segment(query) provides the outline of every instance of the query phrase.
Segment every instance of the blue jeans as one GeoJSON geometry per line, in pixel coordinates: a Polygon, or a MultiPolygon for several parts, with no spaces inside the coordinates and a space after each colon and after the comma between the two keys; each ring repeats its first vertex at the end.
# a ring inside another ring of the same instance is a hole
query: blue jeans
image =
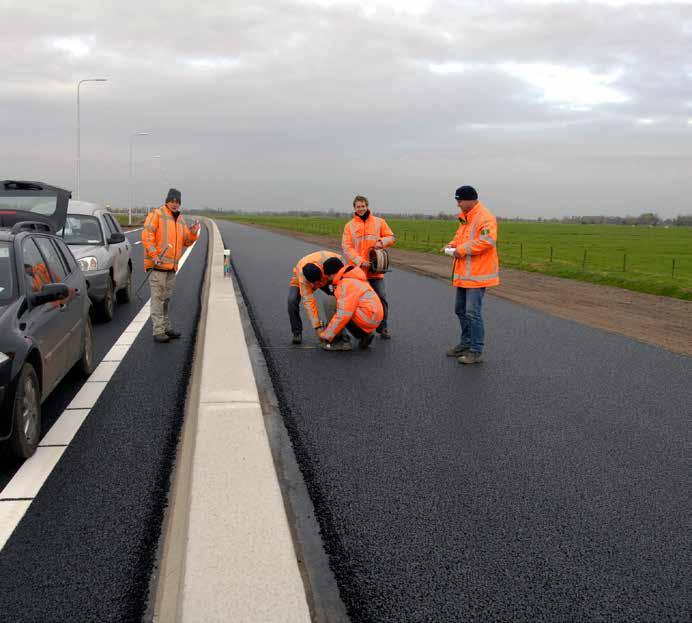
{"type": "Polygon", "coordinates": [[[484,326],[482,316],[482,305],[485,292],[485,288],[467,288],[457,287],[456,291],[455,312],[459,319],[461,328],[460,346],[469,346],[472,352],[478,353],[482,353],[484,344],[484,326]]]}

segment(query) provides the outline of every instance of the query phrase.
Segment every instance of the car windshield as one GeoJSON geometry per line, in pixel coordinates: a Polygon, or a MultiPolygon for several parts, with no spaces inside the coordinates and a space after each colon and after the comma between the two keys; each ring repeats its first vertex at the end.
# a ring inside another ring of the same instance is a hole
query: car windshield
{"type": "Polygon", "coordinates": [[[58,232],[64,239],[67,244],[72,245],[100,245],[104,244],[100,226],[97,218],[91,216],[68,214],[66,220],[64,227],[58,232]]]}
{"type": "Polygon", "coordinates": [[[12,248],[10,243],[0,241],[0,307],[7,305],[15,299],[17,294],[15,284],[15,272],[12,254],[12,248]]]}

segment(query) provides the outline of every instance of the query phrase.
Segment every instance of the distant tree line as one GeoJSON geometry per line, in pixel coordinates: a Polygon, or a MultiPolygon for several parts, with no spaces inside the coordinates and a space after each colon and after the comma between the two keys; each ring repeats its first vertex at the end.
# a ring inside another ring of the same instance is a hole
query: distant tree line
{"type": "MultiPolygon", "coordinates": [[[[513,218],[503,217],[498,217],[498,221],[517,222],[538,222],[576,224],[600,224],[638,226],[677,226],[692,227],[692,214],[686,215],[679,215],[674,218],[663,219],[653,212],[647,212],[637,216],[609,216],[603,215],[581,216],[571,216],[559,218],[540,218],[533,219],[522,217],[513,218]]],[[[244,215],[257,214],[266,216],[351,218],[353,212],[332,210],[324,211],[292,210],[288,211],[267,211],[257,212],[237,210],[225,210],[206,208],[202,209],[185,209],[186,213],[202,214],[209,213],[220,213],[234,215],[244,215]]],[[[440,220],[451,221],[456,220],[457,215],[444,212],[435,214],[407,213],[377,212],[386,218],[392,218],[426,220],[440,220]]],[[[136,211],[146,211],[146,208],[139,206],[136,211]]],[[[113,211],[127,211],[117,209],[113,211]]]]}

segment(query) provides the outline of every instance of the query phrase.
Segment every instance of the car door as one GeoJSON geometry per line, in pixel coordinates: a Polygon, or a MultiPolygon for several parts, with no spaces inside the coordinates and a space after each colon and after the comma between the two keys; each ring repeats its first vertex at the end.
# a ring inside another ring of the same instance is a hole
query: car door
{"type": "Polygon", "coordinates": [[[75,317],[79,322],[75,321],[70,339],[70,343],[73,347],[72,352],[72,364],[76,363],[82,356],[83,332],[83,326],[88,314],[88,304],[85,308],[85,297],[88,297],[85,278],[77,262],[68,247],[62,239],[57,238],[53,238],[52,242],[58,249],[60,258],[66,271],[65,283],[70,289],[72,297],[70,303],[74,308],[75,317]]]}
{"type": "MultiPolygon", "coordinates": [[[[124,242],[110,245],[110,250],[113,260],[114,274],[116,282],[116,287],[119,289],[123,287],[127,280],[129,249],[129,244],[126,239],[124,242]]],[[[102,215],[109,232],[109,237],[114,233],[122,233],[118,225],[110,214],[106,213],[102,215]]]]}
{"type": "MultiPolygon", "coordinates": [[[[43,358],[43,393],[44,397],[50,392],[61,377],[62,370],[65,366],[65,354],[61,346],[65,346],[65,338],[69,336],[69,320],[56,303],[48,303],[33,306],[29,301],[27,311],[21,319],[25,335],[30,336],[38,346],[43,358]]],[[[20,250],[27,298],[33,293],[38,293],[44,285],[54,282],[44,258],[39,250],[35,241],[32,237],[27,237],[22,241],[20,250]]]]}
{"type": "MultiPolygon", "coordinates": [[[[62,318],[61,327],[64,333],[60,342],[62,371],[58,373],[60,378],[69,371],[76,359],[76,353],[81,347],[80,341],[74,337],[82,334],[82,307],[81,300],[75,291],[75,287],[71,287],[68,297],[54,304],[58,309],[62,318]]],[[[70,286],[67,269],[55,243],[50,237],[42,236],[37,236],[35,240],[48,267],[51,276],[54,282],[70,286]]]]}

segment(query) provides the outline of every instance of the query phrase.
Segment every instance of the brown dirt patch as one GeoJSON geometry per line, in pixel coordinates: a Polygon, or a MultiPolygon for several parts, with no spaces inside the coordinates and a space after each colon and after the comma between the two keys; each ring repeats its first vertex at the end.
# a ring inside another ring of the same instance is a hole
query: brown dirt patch
{"type": "MultiPolygon", "coordinates": [[[[491,294],[566,319],[613,332],[681,354],[692,355],[692,302],[630,291],[624,289],[555,277],[543,274],[503,268],[501,272],[501,285],[487,290],[491,294]]],[[[393,248],[390,261],[396,266],[449,282],[451,275],[451,259],[445,256],[393,248]]],[[[277,228],[255,225],[265,229],[284,234],[340,252],[340,238],[292,232],[277,228]]]]}

